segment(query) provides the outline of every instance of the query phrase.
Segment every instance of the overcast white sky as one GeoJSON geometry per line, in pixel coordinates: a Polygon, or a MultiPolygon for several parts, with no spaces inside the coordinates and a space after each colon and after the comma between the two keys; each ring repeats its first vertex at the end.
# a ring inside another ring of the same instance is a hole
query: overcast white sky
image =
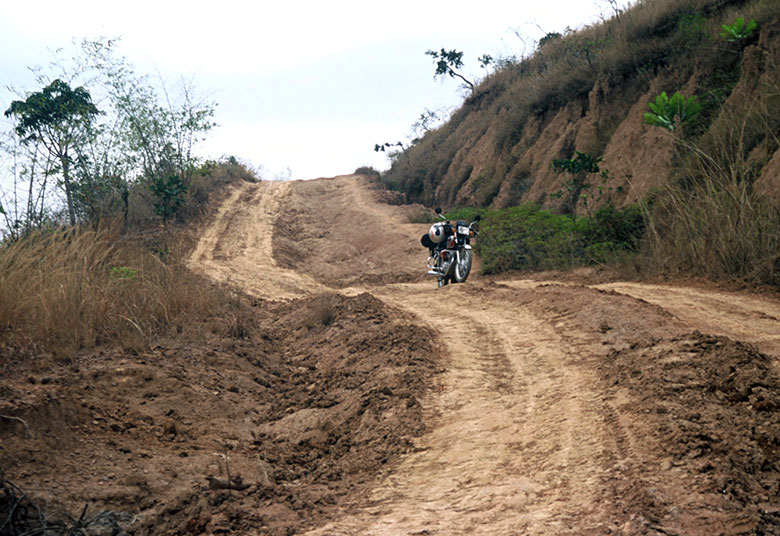
{"type": "Polygon", "coordinates": [[[411,125],[423,111],[457,107],[462,97],[455,80],[433,80],[434,67],[425,50],[445,48],[464,51],[465,72],[472,77],[481,76],[477,58],[485,53],[495,56],[522,55],[525,46],[515,31],[525,36],[529,46],[546,32],[579,27],[610,13],[607,0],[481,1],[311,1],[149,1],[119,2],[83,0],[28,0],[24,2],[3,2],[0,30],[0,111],[6,110],[13,96],[3,88],[8,85],[27,90],[39,90],[26,67],[48,63],[52,57],[50,50],[69,46],[72,39],[121,36],[118,54],[126,56],[140,74],[160,72],[165,78],[193,77],[196,89],[219,103],[216,120],[219,125],[197,151],[204,156],[234,155],[265,170],[266,179],[291,172],[291,178],[304,179],[350,173],[358,166],[370,165],[383,170],[388,164],[384,156],[373,151],[374,144],[407,138],[411,125]]]}

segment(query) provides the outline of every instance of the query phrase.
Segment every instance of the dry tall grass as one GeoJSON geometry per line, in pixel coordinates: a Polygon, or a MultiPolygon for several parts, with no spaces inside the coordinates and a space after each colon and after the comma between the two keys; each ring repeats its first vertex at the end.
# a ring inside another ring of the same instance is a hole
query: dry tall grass
{"type": "Polygon", "coordinates": [[[690,273],[719,278],[740,277],[764,284],[780,285],[780,208],[775,201],[758,192],[755,184],[768,160],[780,147],[780,58],[766,52],[754,61],[767,62],[762,75],[739,85],[705,134],[696,144],[681,142],[681,156],[684,164],[678,181],[665,187],[650,215],[646,245],[648,268],[654,272],[690,273]]]}
{"type": "Polygon", "coordinates": [[[190,272],[171,254],[165,262],[137,240],[120,239],[107,232],[69,230],[34,234],[0,249],[0,357],[12,349],[19,355],[38,352],[51,352],[62,357],[81,348],[104,344],[138,350],[148,345],[154,338],[164,334],[186,332],[194,323],[218,315],[235,306],[237,300],[227,290],[213,286],[190,272]]]}
{"type": "Polygon", "coordinates": [[[738,277],[765,284],[780,285],[780,210],[753,192],[749,184],[732,181],[721,183],[715,178],[688,188],[672,185],[666,189],[650,220],[644,259],[647,271],[670,274],[695,274],[716,278],[738,277]]]}

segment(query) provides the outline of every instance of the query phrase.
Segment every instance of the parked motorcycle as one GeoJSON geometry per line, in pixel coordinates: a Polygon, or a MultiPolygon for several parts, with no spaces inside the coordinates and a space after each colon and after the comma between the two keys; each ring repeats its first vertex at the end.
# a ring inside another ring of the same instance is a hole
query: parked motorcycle
{"type": "Polygon", "coordinates": [[[471,271],[473,256],[470,240],[478,235],[476,226],[480,220],[480,216],[476,216],[475,220],[469,224],[466,220],[458,220],[453,224],[441,214],[442,210],[438,207],[434,210],[443,221],[433,224],[428,232],[420,238],[422,245],[429,249],[430,255],[427,261],[428,275],[437,276],[439,288],[447,285],[450,281],[460,283],[465,282],[471,271]]]}

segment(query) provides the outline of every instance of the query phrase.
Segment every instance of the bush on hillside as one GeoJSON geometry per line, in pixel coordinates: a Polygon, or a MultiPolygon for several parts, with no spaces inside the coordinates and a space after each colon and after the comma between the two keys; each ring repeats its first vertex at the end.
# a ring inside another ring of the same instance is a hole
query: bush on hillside
{"type": "Polygon", "coordinates": [[[476,251],[482,256],[484,273],[497,273],[509,270],[536,270],[565,269],[577,266],[608,262],[619,256],[636,252],[645,228],[644,217],[639,207],[634,205],[618,210],[610,206],[603,207],[595,212],[591,219],[581,218],[574,220],[570,215],[557,215],[534,204],[527,204],[521,206],[499,210],[488,211],[480,224],[480,233],[476,243],[476,251]]]}
{"type": "MultiPolygon", "coordinates": [[[[189,243],[178,234],[162,236],[154,210],[155,198],[140,185],[130,191],[126,223],[122,223],[121,211],[101,223],[99,231],[87,226],[66,229],[48,228],[28,233],[0,245],[0,356],[14,354],[20,357],[31,353],[49,352],[65,356],[80,349],[103,345],[117,345],[139,351],[160,335],[184,332],[196,337],[203,336],[202,323],[212,321],[214,329],[227,333],[240,332],[241,328],[231,324],[237,322],[237,297],[226,288],[213,284],[194,274],[184,265],[189,243]]],[[[197,188],[189,190],[183,206],[176,216],[181,223],[203,215],[210,195],[234,181],[253,180],[254,175],[244,166],[228,159],[222,163],[206,162],[192,176],[197,188]]]]}
{"type": "Polygon", "coordinates": [[[364,175],[373,178],[377,179],[380,177],[381,173],[372,166],[363,166],[356,168],[353,174],[360,175],[364,175]]]}

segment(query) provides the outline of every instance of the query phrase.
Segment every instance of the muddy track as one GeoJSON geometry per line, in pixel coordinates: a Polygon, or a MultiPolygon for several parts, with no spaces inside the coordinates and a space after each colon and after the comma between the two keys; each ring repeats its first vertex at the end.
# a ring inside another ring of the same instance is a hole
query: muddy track
{"type": "Polygon", "coordinates": [[[371,496],[371,506],[314,533],[319,534],[412,534],[429,532],[444,534],[553,534],[578,526],[598,525],[611,498],[603,486],[605,470],[618,460],[627,463],[626,454],[613,439],[625,435],[617,421],[604,418],[607,403],[594,388],[595,380],[586,368],[574,363],[576,351],[551,328],[524,308],[503,303],[494,292],[475,292],[464,287],[453,288],[443,300],[428,284],[383,288],[377,295],[395,305],[414,311],[442,334],[449,360],[438,398],[431,401],[439,413],[434,430],[418,443],[419,452],[407,457],[371,496]],[[452,310],[460,303],[468,303],[453,326],[452,310]],[[457,328],[463,339],[453,340],[444,336],[457,328]]]}
{"type": "MultiPolygon", "coordinates": [[[[350,176],[327,180],[242,186],[228,198],[191,258],[192,266],[219,280],[230,281],[263,299],[285,300],[330,290],[352,295],[366,292],[416,317],[439,334],[438,343],[443,346],[446,371],[423,405],[432,430],[415,442],[416,449],[382,477],[369,496],[354,497],[341,505],[342,515],[310,534],[581,534],[585,533],[750,534],[758,528],[773,535],[780,525],[778,493],[779,449],[756,447],[765,458],[754,489],[767,491],[752,502],[741,499],[742,487],[725,497],[719,478],[733,478],[744,468],[731,462],[728,437],[705,452],[727,449],[707,470],[713,483],[697,476],[699,458],[669,444],[689,444],[706,425],[706,417],[695,418],[673,438],[665,416],[681,396],[663,377],[678,361],[661,364],[655,377],[635,366],[648,356],[699,356],[724,346],[689,332],[723,335],[755,344],[772,358],[753,357],[765,371],[768,402],[767,431],[779,426],[775,404],[780,305],[768,299],[681,288],[622,283],[592,287],[512,280],[483,282],[476,273],[467,284],[436,290],[434,281],[421,276],[424,254],[417,243],[424,226],[405,223],[405,209],[379,203],[366,178],[350,176]],[[657,386],[656,398],[648,401],[642,395],[657,386]]],[[[718,415],[734,415],[735,438],[753,417],[738,404],[756,405],[765,399],[749,390],[744,399],[723,401],[715,387],[704,392],[701,405],[718,415]]],[[[738,346],[722,360],[743,363],[752,350],[738,346]]]]}

